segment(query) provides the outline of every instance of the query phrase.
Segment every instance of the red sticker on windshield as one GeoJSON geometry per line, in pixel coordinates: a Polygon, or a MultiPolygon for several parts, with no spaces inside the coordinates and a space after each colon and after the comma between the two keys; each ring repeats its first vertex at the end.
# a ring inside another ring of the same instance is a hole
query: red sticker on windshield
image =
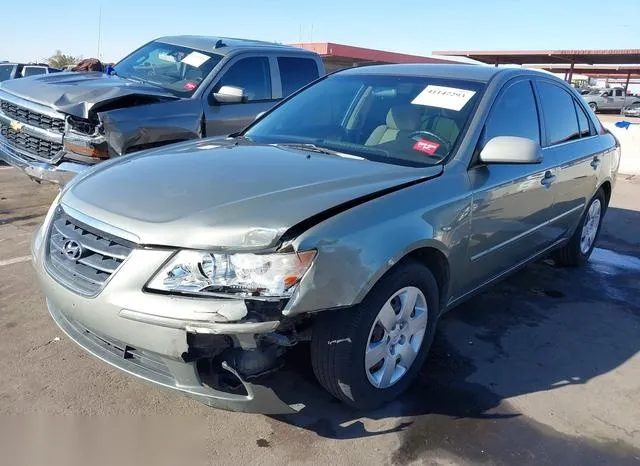
{"type": "Polygon", "coordinates": [[[188,82],[184,84],[184,88],[189,91],[192,91],[196,89],[197,88],[197,84],[193,82],[188,82]]]}
{"type": "Polygon", "coordinates": [[[430,155],[434,155],[436,151],[441,145],[437,143],[426,139],[420,139],[413,145],[413,149],[430,155]]]}

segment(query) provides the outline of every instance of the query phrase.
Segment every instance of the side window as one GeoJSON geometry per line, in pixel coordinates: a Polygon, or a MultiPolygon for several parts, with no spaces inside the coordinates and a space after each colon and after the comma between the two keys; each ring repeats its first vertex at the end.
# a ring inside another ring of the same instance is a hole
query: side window
{"type": "Polygon", "coordinates": [[[556,85],[543,81],[538,86],[543,113],[549,141],[549,145],[557,144],[577,139],[580,135],[573,98],[567,91],[556,85]]]}
{"type": "Polygon", "coordinates": [[[318,67],[314,60],[307,58],[285,57],[277,57],[278,65],[280,73],[283,97],[286,97],[319,77],[318,67]]]}
{"type": "Polygon", "coordinates": [[[243,89],[248,101],[253,101],[268,100],[272,99],[270,70],[268,57],[251,57],[242,59],[233,64],[225,73],[214,89],[214,93],[223,86],[235,86],[243,89]]]}
{"type": "Polygon", "coordinates": [[[616,89],[615,92],[615,96],[618,97],[622,97],[623,94],[621,89],[616,89]]]}
{"type": "Polygon", "coordinates": [[[588,117],[580,105],[574,100],[574,103],[578,118],[578,123],[581,137],[591,136],[592,132],[588,117]]]}
{"type": "Polygon", "coordinates": [[[42,74],[46,74],[46,68],[42,67],[25,66],[23,72],[23,77],[38,75],[42,74]]]}
{"type": "Polygon", "coordinates": [[[539,142],[540,140],[540,133],[537,108],[530,81],[520,81],[510,86],[499,96],[486,124],[485,128],[484,141],[486,142],[495,137],[500,136],[515,136],[527,138],[539,142]]]}
{"type": "Polygon", "coordinates": [[[14,66],[12,65],[0,65],[0,82],[10,79],[11,79],[14,66]]]}

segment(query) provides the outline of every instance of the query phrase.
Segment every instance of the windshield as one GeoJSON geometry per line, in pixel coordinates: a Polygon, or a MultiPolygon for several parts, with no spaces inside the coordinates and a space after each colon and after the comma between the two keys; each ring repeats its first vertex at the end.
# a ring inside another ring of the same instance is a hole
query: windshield
{"type": "Polygon", "coordinates": [[[195,92],[202,82],[223,57],[218,54],[196,50],[190,48],[163,43],[158,41],[154,41],[137,50],[114,66],[115,72],[120,77],[152,84],[168,90],[179,97],[189,97],[195,92]]]}
{"type": "Polygon", "coordinates": [[[453,152],[479,97],[484,85],[469,81],[410,76],[347,74],[338,74],[330,76],[291,98],[252,126],[243,136],[257,143],[276,144],[313,144],[319,147],[380,162],[411,166],[425,166],[440,163],[453,152]]]}

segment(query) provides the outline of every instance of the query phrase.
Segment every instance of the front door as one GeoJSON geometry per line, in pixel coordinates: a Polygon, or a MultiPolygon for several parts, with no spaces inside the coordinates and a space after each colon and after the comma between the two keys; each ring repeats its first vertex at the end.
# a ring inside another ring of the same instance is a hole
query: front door
{"type": "MultiPolygon", "coordinates": [[[[550,234],[547,222],[551,218],[554,201],[552,188],[557,171],[552,160],[543,160],[541,164],[513,165],[494,164],[488,165],[477,165],[468,170],[473,194],[471,234],[468,251],[469,264],[466,282],[469,289],[477,287],[511,269],[550,245],[550,234]]],[[[540,129],[538,111],[531,82],[527,79],[518,79],[507,84],[498,97],[487,120],[480,147],[495,136],[515,136],[524,137],[540,142],[540,129]]]]}
{"type": "Polygon", "coordinates": [[[257,115],[271,108],[276,102],[273,81],[276,78],[272,76],[270,58],[266,56],[241,56],[231,60],[220,73],[220,77],[214,82],[210,91],[204,98],[204,102],[206,126],[206,136],[224,136],[241,130],[253,121],[257,115]],[[246,97],[245,101],[241,103],[218,103],[212,95],[223,86],[235,86],[243,89],[246,97]]]}

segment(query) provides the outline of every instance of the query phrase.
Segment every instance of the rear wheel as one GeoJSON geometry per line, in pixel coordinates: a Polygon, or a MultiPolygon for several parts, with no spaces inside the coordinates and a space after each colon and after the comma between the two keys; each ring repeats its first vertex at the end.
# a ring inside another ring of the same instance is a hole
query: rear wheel
{"type": "Polygon", "coordinates": [[[320,384],[335,397],[352,406],[361,409],[372,409],[395,398],[405,390],[416,376],[423,363],[433,339],[439,312],[438,284],[429,269],[416,262],[406,262],[393,269],[382,278],[359,305],[351,309],[322,312],[315,323],[311,352],[313,369],[320,384]]]}
{"type": "Polygon", "coordinates": [[[555,259],[560,265],[569,266],[579,266],[585,263],[589,258],[594,248],[600,230],[606,207],[604,193],[600,189],[591,200],[584,214],[578,227],[568,243],[562,248],[556,252],[555,259]]]}

